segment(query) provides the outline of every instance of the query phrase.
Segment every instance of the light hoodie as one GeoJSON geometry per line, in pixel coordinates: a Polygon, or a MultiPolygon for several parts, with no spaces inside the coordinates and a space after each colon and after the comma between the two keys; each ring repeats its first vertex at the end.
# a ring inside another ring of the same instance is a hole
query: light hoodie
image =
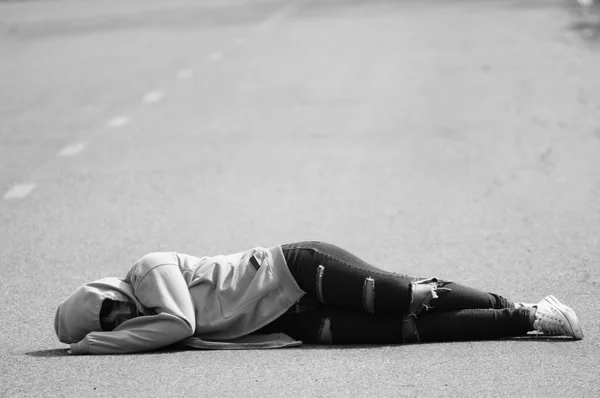
{"type": "Polygon", "coordinates": [[[288,269],[281,247],[277,246],[268,249],[259,247],[240,253],[201,258],[174,252],[150,253],[138,260],[123,279],[105,278],[83,285],[62,302],[57,309],[54,324],[59,341],[70,344],[72,354],[112,354],[153,350],[183,341],[188,347],[214,349],[273,348],[302,344],[282,334],[263,336],[251,334],[279,317],[304,295],[288,269]],[[102,331],[99,316],[104,299],[135,303],[140,316],[127,320],[111,331],[102,331]]]}

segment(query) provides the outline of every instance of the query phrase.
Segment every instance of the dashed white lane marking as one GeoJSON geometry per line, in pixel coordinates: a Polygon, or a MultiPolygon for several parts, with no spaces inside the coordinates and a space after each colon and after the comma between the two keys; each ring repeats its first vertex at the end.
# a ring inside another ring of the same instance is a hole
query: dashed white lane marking
{"type": "Polygon", "coordinates": [[[223,57],[222,53],[218,52],[213,52],[215,53],[210,54],[208,58],[210,62],[215,62],[219,61],[223,57]]]}
{"type": "Polygon", "coordinates": [[[129,118],[124,116],[120,116],[109,120],[106,125],[109,127],[117,128],[126,126],[129,122],[129,118]]]}
{"type": "Polygon", "coordinates": [[[7,200],[21,199],[27,196],[35,188],[35,184],[17,184],[19,185],[14,185],[11,189],[4,194],[3,198],[7,200]]]}
{"type": "Polygon", "coordinates": [[[86,144],[84,143],[76,143],[67,146],[62,149],[58,154],[58,156],[65,157],[73,156],[77,154],[83,150],[86,146],[86,144]]]}
{"type": "Polygon", "coordinates": [[[154,103],[158,102],[162,99],[163,95],[164,94],[160,91],[153,91],[148,93],[142,98],[142,102],[147,103],[154,103]]]}
{"type": "Polygon", "coordinates": [[[300,2],[296,1],[290,3],[268,18],[256,26],[257,31],[264,31],[268,29],[279,22],[284,19],[289,15],[299,6],[300,2]]]}
{"type": "Polygon", "coordinates": [[[190,78],[194,75],[194,71],[191,69],[181,69],[183,70],[179,70],[177,74],[177,78],[181,80],[190,78]]]}

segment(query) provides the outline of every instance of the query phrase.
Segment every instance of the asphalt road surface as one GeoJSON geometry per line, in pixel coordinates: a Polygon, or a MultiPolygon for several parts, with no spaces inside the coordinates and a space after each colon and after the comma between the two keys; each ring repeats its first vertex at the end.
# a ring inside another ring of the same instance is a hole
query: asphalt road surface
{"type": "Polygon", "coordinates": [[[597,396],[600,392],[600,298],[600,52],[593,25],[572,5],[558,1],[226,0],[84,0],[0,1],[0,396],[7,396],[365,396],[597,396]],[[578,311],[586,336],[584,340],[532,339],[378,347],[306,347],[271,351],[185,351],[116,356],[71,356],[54,335],[52,323],[56,305],[80,284],[104,276],[123,276],[135,260],[147,252],[165,250],[210,255],[306,239],[331,241],[390,271],[451,279],[528,302],[552,293],[578,311]]]}

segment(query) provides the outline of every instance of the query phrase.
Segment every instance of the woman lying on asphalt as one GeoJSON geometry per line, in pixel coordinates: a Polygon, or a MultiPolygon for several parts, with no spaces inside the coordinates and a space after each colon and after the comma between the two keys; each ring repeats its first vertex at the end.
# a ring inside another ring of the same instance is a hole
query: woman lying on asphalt
{"type": "Polygon", "coordinates": [[[545,335],[560,335],[582,340],[583,333],[574,311],[549,295],[536,304],[515,303],[496,294],[484,292],[452,282],[399,275],[376,268],[339,247],[321,242],[302,242],[267,248],[256,248],[235,254],[200,258],[178,253],[153,253],[145,255],[133,266],[124,279],[106,278],[83,285],[59,305],[55,318],[55,330],[60,342],[71,344],[72,354],[109,354],[148,351],[180,342],[189,347],[215,349],[275,348],[298,345],[302,342],[313,344],[387,344],[494,339],[525,335],[532,330],[545,335]]]}

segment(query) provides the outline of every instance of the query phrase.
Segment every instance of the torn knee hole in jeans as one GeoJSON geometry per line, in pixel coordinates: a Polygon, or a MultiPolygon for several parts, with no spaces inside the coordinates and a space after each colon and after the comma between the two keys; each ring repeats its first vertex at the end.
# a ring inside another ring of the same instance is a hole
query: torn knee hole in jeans
{"type": "Polygon", "coordinates": [[[332,343],[331,322],[330,318],[324,318],[321,322],[321,323],[317,337],[317,340],[318,344],[327,345],[331,345],[332,343]]]}
{"type": "Polygon", "coordinates": [[[316,292],[318,300],[322,303],[324,303],[323,290],[323,277],[325,269],[323,265],[319,265],[317,269],[316,282],[316,292]]]}
{"type": "Polygon", "coordinates": [[[375,281],[372,277],[367,277],[364,282],[363,287],[363,308],[365,312],[371,313],[375,313],[375,281]]]}
{"type": "Polygon", "coordinates": [[[411,283],[411,301],[409,307],[409,315],[416,315],[424,309],[434,308],[430,303],[434,299],[439,298],[438,293],[448,292],[452,290],[443,286],[448,283],[444,281],[438,281],[435,277],[411,283]]]}

